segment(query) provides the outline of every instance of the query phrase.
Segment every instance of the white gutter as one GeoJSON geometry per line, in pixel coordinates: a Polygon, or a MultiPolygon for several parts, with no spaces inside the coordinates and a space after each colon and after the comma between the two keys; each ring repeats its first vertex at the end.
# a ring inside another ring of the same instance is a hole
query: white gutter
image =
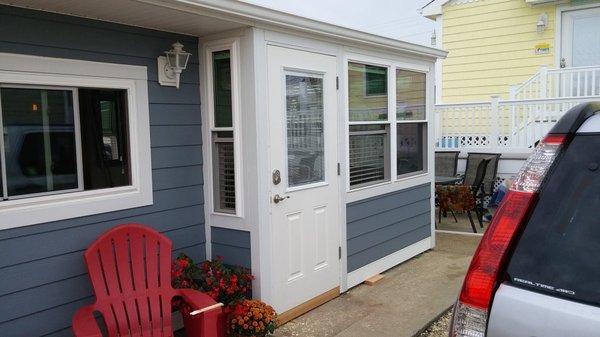
{"type": "Polygon", "coordinates": [[[327,23],[243,2],[232,0],[136,0],[136,1],[150,4],[203,15],[209,15],[241,23],[263,28],[274,27],[285,28],[308,33],[325,36],[339,40],[382,48],[400,52],[435,58],[446,58],[447,52],[442,50],[385,37],[327,23]]]}

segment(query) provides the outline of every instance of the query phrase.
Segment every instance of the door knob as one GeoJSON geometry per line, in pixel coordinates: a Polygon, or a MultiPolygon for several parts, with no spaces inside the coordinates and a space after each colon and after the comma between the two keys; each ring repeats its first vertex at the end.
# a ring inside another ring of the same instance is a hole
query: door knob
{"type": "Polygon", "coordinates": [[[283,197],[278,194],[275,194],[273,197],[273,202],[276,204],[280,202],[286,200],[284,199],[288,199],[291,197],[287,196],[283,197]]]}

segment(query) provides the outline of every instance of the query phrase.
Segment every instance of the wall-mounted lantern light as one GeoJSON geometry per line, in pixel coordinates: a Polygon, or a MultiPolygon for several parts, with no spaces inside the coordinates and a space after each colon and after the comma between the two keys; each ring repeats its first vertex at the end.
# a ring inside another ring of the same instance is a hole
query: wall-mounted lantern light
{"type": "Polygon", "coordinates": [[[548,15],[545,13],[541,13],[538,18],[537,25],[536,23],[538,33],[541,34],[545,31],[548,25],[548,15]]]}
{"type": "Polygon", "coordinates": [[[433,31],[430,38],[430,42],[431,46],[434,46],[434,48],[437,44],[437,39],[436,32],[434,29],[433,31]]]}
{"type": "Polygon", "coordinates": [[[186,69],[189,58],[191,54],[183,50],[183,44],[177,42],[172,45],[172,49],[168,51],[165,51],[165,56],[158,56],[158,71],[159,83],[164,86],[174,86],[179,89],[180,77],[182,71],[186,69]]]}

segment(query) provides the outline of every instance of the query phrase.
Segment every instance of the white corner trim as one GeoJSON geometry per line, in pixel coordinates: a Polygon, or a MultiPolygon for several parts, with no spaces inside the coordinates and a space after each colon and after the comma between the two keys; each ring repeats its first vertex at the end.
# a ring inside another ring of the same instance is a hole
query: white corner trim
{"type": "Polygon", "coordinates": [[[406,261],[415,256],[432,248],[432,242],[431,238],[426,238],[398,251],[376,261],[349,273],[347,279],[347,285],[349,289],[361,283],[368,278],[374,275],[381,273],[406,261]]]}
{"type": "Polygon", "coordinates": [[[100,88],[123,89],[127,90],[129,136],[132,185],[128,186],[57,194],[4,201],[0,202],[0,230],[108,212],[149,205],[153,203],[148,97],[147,72],[145,67],[25,55],[0,53],[0,83],[22,85],[57,86],[75,88],[85,87],[100,88]]]}

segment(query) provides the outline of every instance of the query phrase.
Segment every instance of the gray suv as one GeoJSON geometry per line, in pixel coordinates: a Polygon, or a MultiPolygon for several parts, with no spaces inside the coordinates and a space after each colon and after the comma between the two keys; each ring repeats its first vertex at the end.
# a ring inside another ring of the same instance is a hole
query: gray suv
{"type": "Polygon", "coordinates": [[[455,307],[449,336],[529,337],[600,336],[600,103],[586,103],[573,108],[562,117],[525,163],[495,215],[474,256],[464,281],[460,295],[455,307]]]}

